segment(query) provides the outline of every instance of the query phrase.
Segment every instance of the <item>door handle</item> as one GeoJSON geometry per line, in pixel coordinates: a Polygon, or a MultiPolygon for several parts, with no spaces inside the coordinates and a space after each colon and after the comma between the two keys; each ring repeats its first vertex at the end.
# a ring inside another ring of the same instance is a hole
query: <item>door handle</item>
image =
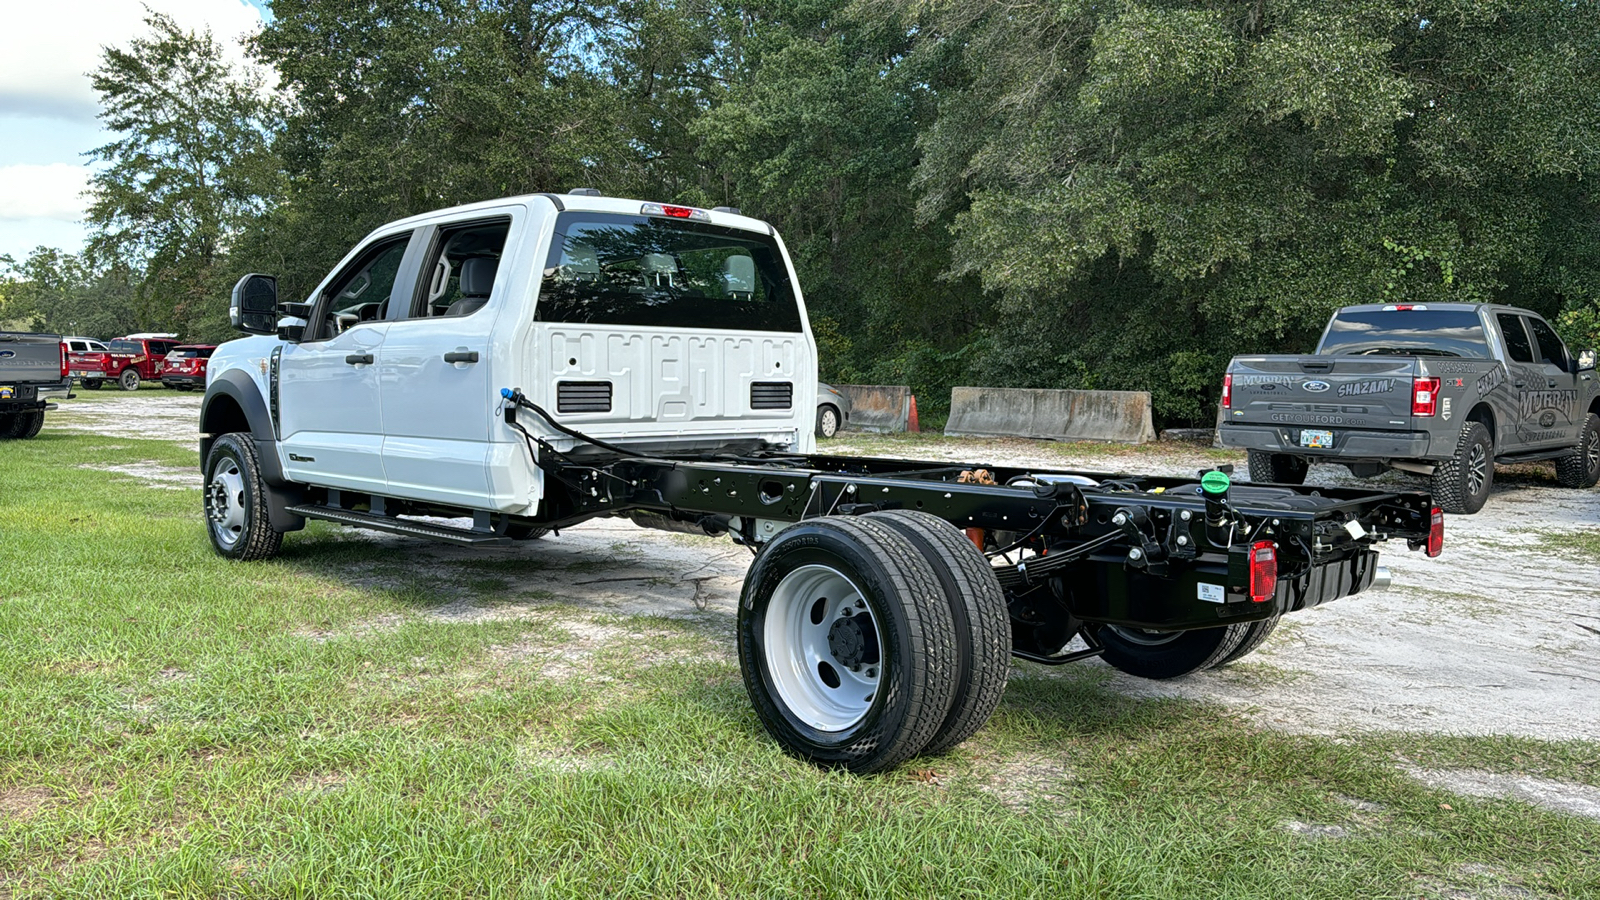
{"type": "Polygon", "coordinates": [[[443,360],[447,363],[475,363],[479,361],[479,355],[478,351],[453,351],[443,354],[443,360]]]}
{"type": "Polygon", "coordinates": [[[1518,388],[1522,388],[1526,386],[1526,381],[1515,381],[1514,386],[1518,388]]]}
{"type": "Polygon", "coordinates": [[[352,365],[369,365],[373,363],[374,359],[373,354],[350,354],[345,357],[345,363],[352,365]]]}
{"type": "Polygon", "coordinates": [[[1554,389],[1557,384],[1555,379],[1547,379],[1547,388],[1554,389]]]}

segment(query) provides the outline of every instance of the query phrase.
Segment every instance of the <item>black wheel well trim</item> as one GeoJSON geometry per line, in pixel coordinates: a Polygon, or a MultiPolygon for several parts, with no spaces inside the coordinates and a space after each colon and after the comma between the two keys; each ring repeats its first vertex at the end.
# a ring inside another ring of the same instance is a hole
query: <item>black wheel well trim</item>
{"type": "Polygon", "coordinates": [[[275,450],[276,437],[266,403],[254,381],[241,371],[231,370],[218,375],[207,387],[199,419],[200,443],[200,461],[203,469],[213,441],[218,435],[231,432],[246,432],[266,449],[272,449],[267,475],[281,481],[282,477],[275,450]],[[237,417],[227,412],[230,404],[237,412],[237,417]],[[239,417],[243,417],[244,428],[240,427],[239,417]]]}
{"type": "Polygon", "coordinates": [[[1464,422],[1477,422],[1483,425],[1489,433],[1490,440],[1492,446],[1496,441],[1496,423],[1492,407],[1486,402],[1480,400],[1468,413],[1464,422]]]}

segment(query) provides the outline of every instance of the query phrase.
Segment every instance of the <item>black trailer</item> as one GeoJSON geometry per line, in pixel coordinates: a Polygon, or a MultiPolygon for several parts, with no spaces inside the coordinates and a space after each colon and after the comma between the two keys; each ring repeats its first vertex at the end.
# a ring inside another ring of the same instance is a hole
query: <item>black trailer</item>
{"type": "Polygon", "coordinates": [[[785,748],[812,761],[867,772],[954,747],[981,727],[1000,700],[1012,655],[1052,666],[1094,656],[1136,677],[1172,678],[1232,661],[1257,648],[1283,615],[1387,584],[1376,545],[1394,539],[1435,556],[1442,546],[1443,516],[1426,493],[1231,483],[1224,468],[1178,478],[854,457],[790,455],[753,447],[697,456],[647,456],[580,435],[510,390],[505,418],[527,437],[530,452],[548,480],[539,518],[515,517],[321,488],[273,489],[257,516],[312,518],[474,545],[505,544],[603,516],[625,516],[646,527],[729,536],[755,552],[737,613],[738,648],[746,686],[762,722],[785,748]],[[515,423],[523,407],[580,443],[563,453],[515,423]],[[475,527],[456,529],[424,518],[473,514],[475,527]]]}

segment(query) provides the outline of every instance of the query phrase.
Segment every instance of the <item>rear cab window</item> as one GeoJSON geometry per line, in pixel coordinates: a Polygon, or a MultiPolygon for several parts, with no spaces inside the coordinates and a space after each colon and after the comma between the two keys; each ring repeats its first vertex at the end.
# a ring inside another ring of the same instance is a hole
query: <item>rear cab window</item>
{"type": "Polygon", "coordinates": [[[1370,355],[1431,356],[1487,359],[1493,357],[1482,321],[1475,310],[1419,308],[1373,308],[1340,310],[1329,325],[1317,353],[1327,355],[1370,355]]]}
{"type": "Polygon", "coordinates": [[[800,333],[804,329],[793,287],[776,241],[771,235],[684,219],[574,211],[560,214],[544,268],[535,321],[678,328],[800,333]]]}

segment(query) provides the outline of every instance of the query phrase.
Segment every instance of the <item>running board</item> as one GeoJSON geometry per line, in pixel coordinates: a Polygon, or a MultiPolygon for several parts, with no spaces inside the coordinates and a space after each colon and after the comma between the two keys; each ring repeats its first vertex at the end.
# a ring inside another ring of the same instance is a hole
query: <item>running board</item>
{"type": "Polygon", "coordinates": [[[514,543],[510,537],[489,531],[465,529],[355,511],[328,507],[316,504],[305,504],[288,507],[288,512],[300,516],[408,536],[420,537],[468,546],[500,546],[514,543]]]}

